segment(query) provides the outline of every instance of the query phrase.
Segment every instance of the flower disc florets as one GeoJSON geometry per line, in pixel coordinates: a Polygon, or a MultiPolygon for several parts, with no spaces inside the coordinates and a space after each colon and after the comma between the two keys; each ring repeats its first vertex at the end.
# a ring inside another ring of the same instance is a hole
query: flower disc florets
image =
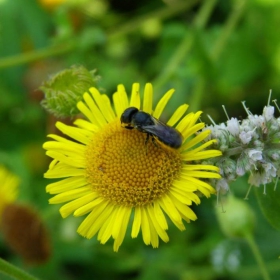
{"type": "Polygon", "coordinates": [[[98,193],[104,198],[117,205],[119,204],[132,207],[145,205],[151,203],[156,199],[161,197],[170,190],[173,181],[179,178],[182,162],[179,151],[162,146],[159,142],[157,147],[151,140],[145,143],[146,135],[136,130],[131,131],[123,128],[118,120],[115,121],[109,124],[99,133],[94,136],[91,142],[88,146],[86,157],[87,164],[86,173],[87,179],[98,193]]]}

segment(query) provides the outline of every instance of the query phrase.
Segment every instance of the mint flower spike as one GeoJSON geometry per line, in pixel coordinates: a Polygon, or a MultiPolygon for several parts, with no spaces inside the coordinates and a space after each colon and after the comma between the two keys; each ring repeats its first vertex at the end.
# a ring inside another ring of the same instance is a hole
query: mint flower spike
{"type": "Polygon", "coordinates": [[[267,184],[275,180],[277,185],[277,179],[280,174],[280,117],[275,117],[275,107],[279,110],[276,102],[274,100],[275,106],[270,105],[271,91],[270,93],[268,103],[264,108],[261,115],[253,115],[245,105],[245,100],[242,104],[247,114],[247,118],[241,121],[236,118],[229,118],[227,114],[228,120],[218,125],[213,122],[213,124],[205,127],[205,130],[210,129],[211,133],[206,140],[217,139],[214,149],[221,150],[224,156],[217,158],[208,160],[207,164],[213,164],[219,167],[223,179],[219,180],[211,180],[211,185],[215,186],[217,190],[223,193],[228,191],[230,183],[246,173],[251,173],[248,182],[251,186],[258,187],[263,184],[265,193],[267,184]]]}

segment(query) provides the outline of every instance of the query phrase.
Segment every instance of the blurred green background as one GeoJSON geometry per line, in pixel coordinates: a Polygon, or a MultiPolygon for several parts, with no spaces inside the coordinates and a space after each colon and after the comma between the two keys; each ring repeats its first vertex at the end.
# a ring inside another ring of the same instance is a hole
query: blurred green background
{"type": "MultiPolygon", "coordinates": [[[[45,194],[45,187],[49,182],[42,178],[49,162],[41,147],[48,133],[53,130],[54,120],[39,106],[44,94],[37,88],[51,75],[72,65],[82,65],[89,69],[96,69],[101,78],[99,86],[111,95],[119,83],[124,84],[129,92],[133,82],[140,82],[143,90],[145,82],[153,82],[155,102],[170,88],[176,88],[176,94],[165,112],[168,117],[181,103],[189,103],[191,110],[203,110],[205,122],[209,123],[207,113],[218,123],[227,120],[220,105],[225,105],[229,116],[241,118],[247,117],[240,101],[246,100],[246,104],[254,114],[260,114],[267,103],[269,90],[272,89],[272,99],[278,99],[280,92],[280,0],[144,0],[140,1],[118,0],[0,0],[0,162],[21,178],[19,201],[32,205],[46,223],[51,238],[52,254],[48,262],[35,266],[28,265],[0,239],[0,256],[41,279],[59,279],[63,280],[86,279],[137,279],[141,280],[158,279],[178,280],[237,279],[263,279],[249,246],[244,240],[227,238],[220,230],[215,214],[216,200],[214,196],[210,199],[202,199],[202,205],[193,207],[198,216],[198,221],[187,225],[187,231],[181,232],[171,225],[169,230],[170,242],[166,244],[162,242],[157,250],[145,246],[140,236],[133,241],[128,234],[118,253],[112,251],[112,240],[105,245],[100,245],[95,238],[87,241],[75,232],[81,220],[71,217],[64,220],[60,217],[57,206],[48,204],[49,195],[45,194]]],[[[279,234],[263,217],[252,191],[248,202],[257,216],[255,238],[272,279],[280,279],[280,249],[279,234]]],[[[240,198],[244,198],[248,187],[245,177],[231,185],[231,190],[240,198]]]]}

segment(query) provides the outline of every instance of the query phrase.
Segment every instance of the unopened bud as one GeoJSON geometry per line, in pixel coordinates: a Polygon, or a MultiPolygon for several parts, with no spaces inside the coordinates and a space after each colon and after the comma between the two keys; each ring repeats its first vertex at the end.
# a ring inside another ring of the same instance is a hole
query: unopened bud
{"type": "Polygon", "coordinates": [[[45,94],[45,98],[40,104],[48,111],[55,116],[59,118],[72,117],[79,113],[79,112],[76,106],[77,103],[82,100],[84,94],[88,89],[92,87],[96,87],[96,82],[98,81],[99,77],[95,75],[95,71],[88,71],[85,67],[81,66],[74,66],[69,69],[64,70],[51,77],[51,79],[43,83],[40,88],[45,94]]]}
{"type": "Polygon", "coordinates": [[[45,227],[38,214],[34,210],[27,206],[14,204],[9,204],[4,208],[1,219],[1,229],[5,240],[8,245],[18,254],[23,258],[26,263],[33,264],[37,264],[42,263],[47,261],[50,255],[50,244],[48,235],[45,227]]]}
{"type": "Polygon", "coordinates": [[[226,210],[222,212],[220,208],[216,208],[216,214],[221,228],[225,235],[229,237],[245,237],[253,232],[255,224],[255,217],[254,213],[248,204],[245,200],[238,199],[231,195],[229,195],[223,203],[223,207],[226,210]]]}
{"type": "Polygon", "coordinates": [[[148,37],[149,38],[155,38],[159,36],[162,29],[162,25],[160,20],[157,18],[152,18],[147,20],[142,23],[141,30],[144,36],[148,37]]]}
{"type": "Polygon", "coordinates": [[[220,163],[216,165],[220,168],[220,171],[223,176],[223,177],[228,178],[231,174],[235,174],[236,172],[236,162],[234,160],[225,157],[223,161],[219,162],[220,163]]]}

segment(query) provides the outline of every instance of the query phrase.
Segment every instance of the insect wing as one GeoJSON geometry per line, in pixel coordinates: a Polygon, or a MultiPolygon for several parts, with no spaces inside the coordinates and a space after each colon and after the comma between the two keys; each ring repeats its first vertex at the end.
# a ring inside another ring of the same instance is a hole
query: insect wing
{"type": "Polygon", "coordinates": [[[167,125],[154,118],[153,117],[154,125],[149,125],[147,126],[143,125],[142,128],[144,130],[148,133],[149,133],[157,137],[160,141],[169,146],[174,148],[178,148],[182,145],[183,139],[181,133],[174,128],[167,125]]]}

